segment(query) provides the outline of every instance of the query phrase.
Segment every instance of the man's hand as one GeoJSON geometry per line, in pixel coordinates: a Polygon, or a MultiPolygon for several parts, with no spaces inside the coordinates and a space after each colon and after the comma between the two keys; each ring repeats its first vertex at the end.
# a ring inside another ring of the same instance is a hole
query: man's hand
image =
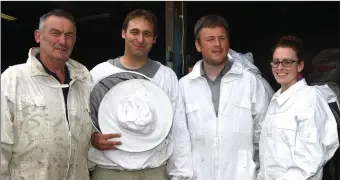
{"type": "Polygon", "coordinates": [[[118,138],[122,136],[121,135],[117,133],[109,134],[102,134],[97,132],[93,132],[91,136],[91,142],[92,146],[99,150],[104,151],[104,150],[108,150],[116,148],[117,145],[121,145],[121,142],[119,141],[109,141],[108,139],[114,138],[118,138]]]}

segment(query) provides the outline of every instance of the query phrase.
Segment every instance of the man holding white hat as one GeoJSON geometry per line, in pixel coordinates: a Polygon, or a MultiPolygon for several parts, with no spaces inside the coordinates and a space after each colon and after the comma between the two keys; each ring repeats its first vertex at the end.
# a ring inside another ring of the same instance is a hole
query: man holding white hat
{"type": "Polygon", "coordinates": [[[192,179],[192,168],[190,140],[186,122],[184,106],[179,90],[177,76],[170,68],[148,58],[148,54],[157,37],[157,19],[150,11],[139,9],[129,13],[124,21],[122,29],[122,37],[125,41],[125,50],[124,55],[115,59],[111,59],[98,65],[90,71],[94,82],[92,87],[90,101],[91,115],[95,131],[92,135],[91,140],[92,146],[89,151],[89,160],[93,170],[92,180],[121,180],[144,179],[150,180],[181,179],[192,179]]]}

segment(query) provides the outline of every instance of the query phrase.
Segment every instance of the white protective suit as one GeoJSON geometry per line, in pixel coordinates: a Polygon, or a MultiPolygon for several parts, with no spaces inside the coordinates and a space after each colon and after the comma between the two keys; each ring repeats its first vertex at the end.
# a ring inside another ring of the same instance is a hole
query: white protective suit
{"type": "Polygon", "coordinates": [[[68,113],[68,121],[67,119],[63,93],[62,88],[68,86],[62,84],[52,76],[45,71],[42,65],[34,56],[39,52],[39,48],[32,48],[29,52],[29,57],[26,63],[9,67],[1,76],[1,153],[0,180],[89,180],[89,175],[87,162],[92,125],[89,113],[89,98],[91,77],[89,72],[86,67],[71,59],[66,62],[70,75],[71,80],[67,99],[68,113]]]}
{"type": "MultiPolygon", "coordinates": [[[[135,153],[126,152],[118,149],[103,151],[101,151],[91,147],[89,151],[89,160],[93,167],[93,163],[101,168],[123,170],[139,170],[149,168],[155,168],[167,163],[168,170],[168,174],[171,180],[184,180],[191,179],[192,175],[192,164],[190,150],[189,136],[185,119],[184,108],[182,98],[179,93],[177,76],[172,70],[165,66],[161,65],[154,77],[150,79],[150,80],[162,88],[169,98],[171,100],[174,112],[174,118],[172,128],[166,139],[156,147],[147,151],[135,153]]],[[[113,74],[123,72],[129,72],[111,64],[110,62],[104,62],[92,68],[91,73],[94,83],[95,84],[102,79],[113,74]]]]}
{"type": "Polygon", "coordinates": [[[238,59],[230,54],[228,54],[229,60],[233,62],[231,69],[222,77],[220,89],[219,109],[218,116],[216,116],[211,96],[211,91],[206,79],[200,73],[202,60],[196,63],[192,72],[180,79],[180,88],[185,102],[187,122],[192,146],[194,177],[195,180],[252,180],[256,178],[256,165],[258,165],[258,154],[256,154],[261,130],[259,125],[264,118],[271,96],[262,81],[242,63],[246,59],[238,59]]]}
{"type": "Polygon", "coordinates": [[[262,77],[262,73],[260,71],[254,64],[254,59],[252,53],[248,52],[249,53],[243,54],[239,53],[231,49],[229,49],[228,57],[231,62],[237,61],[243,64],[246,69],[247,69],[256,75],[257,78],[262,82],[265,87],[267,92],[270,97],[271,98],[274,94],[275,93],[269,83],[262,77]]]}
{"type": "Polygon", "coordinates": [[[332,157],[339,146],[337,127],[336,121],[328,105],[328,102],[335,102],[338,98],[327,85],[323,86],[307,86],[305,79],[302,79],[281,94],[281,89],[276,92],[271,101],[263,124],[260,142],[260,172],[257,180],[322,180],[322,175],[323,165],[332,157]]]}

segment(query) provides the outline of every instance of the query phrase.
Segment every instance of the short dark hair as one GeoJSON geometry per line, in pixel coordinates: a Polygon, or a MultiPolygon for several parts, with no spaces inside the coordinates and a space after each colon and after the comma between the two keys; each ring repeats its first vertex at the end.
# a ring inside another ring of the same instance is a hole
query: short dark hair
{"type": "Polygon", "coordinates": [[[141,9],[137,9],[129,13],[128,14],[125,19],[123,23],[122,29],[125,31],[127,30],[128,24],[130,21],[136,18],[143,18],[153,25],[153,36],[156,37],[157,37],[158,33],[157,23],[157,19],[153,12],[149,11],[150,10],[141,9]]]}
{"type": "Polygon", "coordinates": [[[299,37],[295,36],[282,36],[278,42],[276,44],[274,50],[281,47],[282,48],[289,48],[293,49],[296,53],[296,55],[299,60],[303,60],[303,50],[302,41],[299,37]]]}
{"type": "Polygon", "coordinates": [[[204,28],[208,28],[223,27],[226,31],[228,39],[229,37],[229,29],[227,21],[222,17],[217,15],[209,14],[211,15],[204,16],[199,19],[196,23],[194,29],[195,39],[198,40],[199,40],[199,32],[204,28]]]}
{"type": "Polygon", "coordinates": [[[39,30],[42,31],[43,29],[44,23],[48,17],[53,16],[61,17],[65,18],[69,20],[74,24],[76,30],[76,22],[72,14],[67,11],[66,11],[62,9],[53,9],[42,16],[40,17],[39,24],[39,30]]]}

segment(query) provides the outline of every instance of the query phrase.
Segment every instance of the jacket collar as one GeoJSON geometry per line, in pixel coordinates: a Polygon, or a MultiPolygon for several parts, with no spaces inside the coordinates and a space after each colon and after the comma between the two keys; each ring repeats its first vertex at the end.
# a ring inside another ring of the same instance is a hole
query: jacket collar
{"type": "MultiPolygon", "coordinates": [[[[70,73],[70,78],[73,80],[79,80],[90,81],[91,79],[90,73],[89,72],[85,66],[70,58],[66,63],[66,67],[67,66],[70,73]]],[[[49,76],[49,75],[45,70],[41,63],[37,60],[35,56],[40,52],[40,48],[36,47],[34,47],[29,50],[27,64],[30,65],[31,69],[31,76],[49,76]]]]}
{"type": "Polygon", "coordinates": [[[301,79],[301,80],[296,82],[295,84],[290,87],[285,91],[282,93],[281,94],[282,89],[281,88],[274,94],[273,99],[274,100],[278,103],[279,106],[281,106],[292,96],[298,91],[302,88],[308,85],[307,84],[305,80],[306,79],[301,79]]]}
{"type": "MultiPolygon", "coordinates": [[[[196,79],[202,76],[201,72],[202,70],[202,66],[203,60],[199,60],[194,66],[192,72],[188,74],[189,79],[196,79]]],[[[242,74],[244,70],[244,68],[242,64],[236,61],[234,61],[231,68],[223,77],[230,73],[235,74],[242,74]]],[[[228,52],[228,59],[232,59],[233,58],[228,52]]]]}

